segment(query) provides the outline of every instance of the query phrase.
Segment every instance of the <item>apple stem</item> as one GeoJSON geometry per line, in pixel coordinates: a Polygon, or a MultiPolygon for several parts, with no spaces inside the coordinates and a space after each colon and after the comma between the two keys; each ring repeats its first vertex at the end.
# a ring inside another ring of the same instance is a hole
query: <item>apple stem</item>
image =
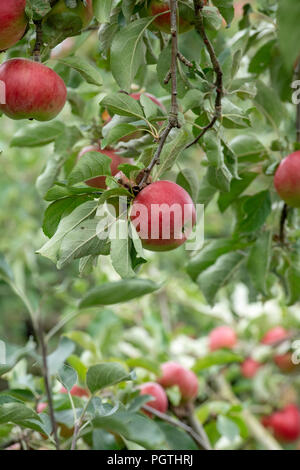
{"type": "Polygon", "coordinates": [[[160,156],[167,139],[170,133],[173,128],[180,128],[180,124],[178,120],[177,84],[177,68],[178,46],[177,16],[177,0],[170,0],[171,20],[171,35],[172,39],[170,77],[168,81],[171,79],[171,108],[170,110],[168,124],[160,136],[158,147],[149,165],[144,171],[144,175],[138,186],[141,191],[155,165],[159,164],[160,160],[160,156]]]}
{"type": "Polygon", "coordinates": [[[40,20],[38,20],[33,23],[35,23],[36,33],[36,39],[35,44],[33,50],[33,60],[37,62],[41,62],[41,48],[43,44],[42,22],[41,20],[40,20]]]}
{"type": "Polygon", "coordinates": [[[191,142],[185,147],[187,149],[198,142],[206,133],[210,129],[214,126],[217,120],[221,119],[222,115],[222,98],[224,93],[223,86],[223,74],[221,66],[213,46],[206,33],[204,25],[204,19],[203,15],[204,1],[202,0],[193,0],[194,4],[195,16],[195,27],[197,32],[201,37],[204,43],[210,57],[216,77],[215,85],[216,91],[215,107],[214,114],[211,120],[207,126],[203,128],[200,134],[191,142]]]}

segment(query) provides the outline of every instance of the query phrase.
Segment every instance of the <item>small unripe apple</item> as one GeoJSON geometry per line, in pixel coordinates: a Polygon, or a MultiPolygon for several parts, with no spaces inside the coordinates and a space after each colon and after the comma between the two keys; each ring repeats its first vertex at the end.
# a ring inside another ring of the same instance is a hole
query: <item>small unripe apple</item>
{"type": "Polygon", "coordinates": [[[256,374],[261,365],[259,362],[251,358],[247,358],[241,365],[241,371],[242,375],[246,378],[253,378],[256,374]]]}
{"type": "Polygon", "coordinates": [[[266,333],[261,340],[262,344],[268,345],[272,345],[278,342],[279,341],[286,339],[289,335],[288,331],[284,328],[280,326],[276,326],[267,331],[266,333]]]}
{"type": "Polygon", "coordinates": [[[212,330],[209,335],[209,347],[211,351],[214,351],[222,348],[226,348],[231,349],[236,345],[237,341],[237,337],[235,332],[232,327],[226,326],[220,326],[212,330]]]}
{"type": "Polygon", "coordinates": [[[72,14],[80,19],[82,24],[80,29],[87,27],[93,18],[93,0],[85,0],[85,4],[83,0],[77,0],[77,6],[74,8],[67,7],[65,0],[59,0],[53,7],[49,13],[45,16],[44,21],[50,26],[55,26],[58,18],[62,15],[67,14],[72,14]]]}
{"type": "MultiPolygon", "coordinates": [[[[170,34],[171,30],[171,25],[170,2],[167,0],[150,0],[147,11],[149,16],[155,16],[161,13],[153,22],[153,26],[160,31],[170,34]]],[[[178,5],[178,30],[179,34],[186,32],[192,29],[193,25],[191,22],[193,18],[193,10],[191,5],[189,6],[186,4],[180,2],[178,5]]]]}
{"type": "Polygon", "coordinates": [[[48,404],[44,402],[41,402],[37,404],[37,408],[36,409],[37,413],[42,413],[48,406],[48,404]]]}
{"type": "MultiPolygon", "coordinates": [[[[77,385],[74,385],[71,390],[70,393],[72,396],[81,397],[89,397],[89,393],[86,389],[81,387],[77,385]]],[[[66,388],[61,386],[60,393],[67,394],[68,392],[66,388]]]]}
{"type": "Polygon", "coordinates": [[[165,388],[173,387],[174,386],[178,386],[180,390],[183,401],[188,401],[193,400],[197,397],[198,391],[198,380],[196,375],[191,371],[187,369],[181,365],[175,362],[169,362],[162,364],[161,369],[161,375],[157,381],[165,388]]]}
{"type": "MultiPolygon", "coordinates": [[[[110,167],[112,176],[114,176],[119,173],[118,166],[121,164],[126,163],[133,164],[133,160],[129,158],[125,158],[118,155],[115,151],[111,149],[107,149],[101,150],[100,145],[90,145],[92,146],[87,146],[82,149],[78,156],[79,159],[85,154],[92,151],[100,153],[106,155],[111,158],[111,163],[110,167]]],[[[105,189],[107,188],[106,183],[106,176],[97,176],[84,182],[89,186],[97,188],[105,189]]]]}
{"type": "Polygon", "coordinates": [[[273,431],[276,438],[282,441],[287,442],[292,442],[296,440],[300,437],[300,412],[299,408],[295,404],[291,404],[279,411],[277,411],[268,416],[262,417],[262,423],[265,427],[269,428],[273,431]]]}
{"type": "Polygon", "coordinates": [[[133,203],[130,216],[133,224],[142,241],[144,248],[153,251],[168,251],[176,248],[185,243],[196,221],[196,213],[194,204],[190,196],[182,187],[171,181],[156,181],[146,187],[138,194],[133,203]]]}
{"type": "Polygon", "coordinates": [[[25,12],[26,0],[0,0],[0,52],[5,50],[13,46],[21,39],[25,32],[28,23],[25,12]]]}
{"type": "Polygon", "coordinates": [[[63,80],[50,68],[40,63],[26,59],[16,58],[4,62],[0,67],[0,79],[5,85],[5,104],[0,104],[0,110],[9,117],[16,120],[23,119],[35,119],[39,121],[47,121],[52,119],[57,116],[64,106],[66,101],[67,93],[66,87],[63,80]]]}
{"type": "Polygon", "coordinates": [[[277,169],[274,178],[274,185],[277,192],[281,199],[286,202],[289,206],[299,208],[300,206],[300,151],[298,150],[284,158],[277,169]]]}
{"type": "MultiPolygon", "coordinates": [[[[152,408],[163,413],[167,412],[168,406],[168,401],[167,396],[163,388],[159,384],[152,382],[141,384],[140,389],[140,395],[150,395],[154,398],[150,400],[145,404],[152,408]]],[[[151,413],[145,411],[145,413],[151,417],[151,413]]]]}
{"type": "Polygon", "coordinates": [[[292,358],[292,353],[290,352],[286,352],[285,354],[275,355],[274,357],[274,361],[280,370],[285,373],[292,372],[296,369],[298,369],[298,365],[293,363],[292,358]]]}

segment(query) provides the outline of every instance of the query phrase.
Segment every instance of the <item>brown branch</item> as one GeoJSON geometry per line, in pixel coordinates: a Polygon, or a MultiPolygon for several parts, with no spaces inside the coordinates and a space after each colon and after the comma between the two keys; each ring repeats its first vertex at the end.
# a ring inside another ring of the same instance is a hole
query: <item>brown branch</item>
{"type": "Polygon", "coordinates": [[[36,39],[33,50],[32,54],[33,56],[33,60],[37,62],[41,62],[41,58],[40,56],[41,52],[41,48],[43,44],[42,22],[41,20],[40,20],[33,22],[35,23],[36,33],[36,39]]]}
{"type": "Polygon", "coordinates": [[[177,21],[177,0],[170,0],[171,18],[171,33],[172,41],[171,64],[170,73],[171,77],[171,109],[169,115],[169,121],[167,126],[159,137],[159,144],[151,162],[144,171],[144,175],[138,186],[141,190],[142,189],[150,174],[156,164],[159,164],[160,160],[160,156],[168,136],[173,128],[180,127],[178,120],[177,86],[177,64],[178,44],[177,21]]]}
{"type": "Polygon", "coordinates": [[[48,402],[50,418],[55,442],[56,450],[60,450],[60,446],[58,437],[57,428],[57,424],[55,419],[53,403],[51,390],[49,377],[49,373],[47,359],[47,346],[44,337],[43,326],[40,320],[37,330],[37,334],[39,341],[42,355],[43,367],[42,374],[43,372],[44,381],[48,402]]]}
{"type": "Polygon", "coordinates": [[[189,61],[182,53],[178,51],[177,56],[180,61],[185,65],[190,68],[193,68],[194,67],[192,62],[189,61]]]}
{"type": "Polygon", "coordinates": [[[142,409],[143,409],[149,413],[150,413],[164,421],[183,430],[189,434],[193,439],[199,447],[201,449],[207,450],[211,450],[210,444],[208,447],[207,444],[202,438],[192,427],[187,425],[181,421],[178,420],[147,405],[143,405],[142,409]]]}
{"type": "Polygon", "coordinates": [[[192,402],[187,405],[188,413],[188,421],[192,429],[201,437],[202,441],[205,445],[206,450],[212,450],[208,437],[202,425],[195,415],[194,405],[192,402]]]}
{"type": "Polygon", "coordinates": [[[186,146],[186,149],[197,143],[204,135],[207,131],[213,127],[217,120],[221,118],[222,112],[222,98],[224,93],[223,86],[223,74],[220,63],[217,57],[212,44],[207,35],[205,30],[203,14],[204,0],[193,0],[194,4],[195,16],[195,27],[197,32],[201,37],[204,43],[210,57],[211,61],[216,77],[215,86],[216,90],[216,94],[214,114],[210,122],[193,141],[186,146]]]}
{"type": "Polygon", "coordinates": [[[284,244],[285,242],[285,223],[287,219],[289,209],[287,204],[285,203],[282,210],[280,219],[279,238],[280,243],[284,244]]]}

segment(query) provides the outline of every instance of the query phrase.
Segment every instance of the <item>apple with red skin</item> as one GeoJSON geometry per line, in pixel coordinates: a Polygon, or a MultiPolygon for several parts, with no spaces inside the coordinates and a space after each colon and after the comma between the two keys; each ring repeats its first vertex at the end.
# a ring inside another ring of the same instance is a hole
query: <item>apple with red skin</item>
{"type": "Polygon", "coordinates": [[[241,365],[241,371],[242,375],[246,378],[253,378],[256,374],[258,370],[261,366],[261,363],[249,357],[250,358],[245,359],[245,360],[241,365]]]}
{"type": "MultiPolygon", "coordinates": [[[[133,160],[129,158],[122,157],[116,153],[113,149],[109,149],[101,150],[100,145],[90,145],[92,146],[87,146],[82,149],[78,156],[79,159],[85,154],[92,151],[100,153],[106,155],[111,158],[111,163],[110,167],[112,176],[114,176],[119,173],[118,166],[125,163],[133,164],[133,160]]],[[[106,176],[98,176],[85,181],[86,185],[96,188],[105,189],[107,188],[106,183],[106,176]]]]}
{"type": "Polygon", "coordinates": [[[44,20],[49,26],[53,25],[55,28],[55,24],[57,21],[57,15],[72,14],[80,18],[82,22],[82,26],[81,29],[87,27],[93,18],[93,0],[86,0],[86,6],[82,0],[78,0],[76,8],[71,8],[67,7],[65,0],[59,0],[53,7],[49,13],[45,16],[44,20]]]}
{"type": "MultiPolygon", "coordinates": [[[[170,25],[171,21],[170,4],[168,0],[150,0],[147,10],[148,15],[153,17],[161,13],[152,23],[158,30],[169,34],[171,33],[171,29],[170,25]]],[[[193,28],[192,19],[193,21],[193,9],[181,2],[178,5],[178,30],[179,34],[189,31],[193,28]]],[[[205,0],[205,4],[208,2],[205,0]]]]}
{"type": "MultiPolygon", "coordinates": [[[[81,397],[79,398],[85,397],[89,398],[89,393],[86,389],[81,387],[77,385],[74,385],[70,391],[70,393],[72,396],[81,397]]],[[[60,389],[60,393],[67,394],[68,392],[66,388],[64,387],[63,387],[60,389]]]]}
{"type": "Polygon", "coordinates": [[[279,166],[276,171],[274,178],[274,185],[277,192],[281,199],[286,202],[289,206],[293,207],[298,208],[300,207],[300,152],[299,150],[290,154],[282,160],[279,166]]]}
{"type": "Polygon", "coordinates": [[[198,392],[198,380],[196,375],[191,371],[187,369],[180,364],[175,362],[170,361],[162,364],[161,369],[161,375],[158,379],[158,382],[165,388],[176,386],[180,389],[181,394],[183,402],[194,400],[197,396],[198,392]]]}
{"type": "Polygon", "coordinates": [[[194,226],[196,221],[196,213],[194,204],[190,196],[182,187],[171,181],[157,181],[150,184],[140,191],[134,200],[131,210],[130,218],[140,238],[145,249],[152,251],[168,251],[176,248],[183,244],[187,240],[190,227],[194,226]],[[183,228],[189,226],[185,234],[183,228]]]}
{"type": "Polygon", "coordinates": [[[292,442],[296,440],[300,437],[300,412],[299,408],[295,404],[291,404],[282,409],[262,418],[262,424],[266,427],[272,430],[276,438],[284,442],[292,442]]]}
{"type": "Polygon", "coordinates": [[[232,327],[226,326],[219,326],[212,330],[209,335],[209,345],[210,351],[214,351],[223,348],[232,349],[236,345],[237,341],[237,336],[235,332],[232,327]]]}
{"type": "MultiPolygon", "coordinates": [[[[168,400],[165,391],[162,386],[156,383],[152,382],[148,382],[140,385],[140,395],[150,395],[154,398],[146,402],[146,405],[154,409],[163,413],[167,412],[168,406],[168,400]]],[[[144,412],[150,417],[152,417],[152,414],[145,410],[144,412]]]]}
{"type": "Polygon", "coordinates": [[[4,51],[13,46],[22,38],[26,30],[28,21],[25,14],[26,0],[0,0],[0,52],[4,51]]]}
{"type": "Polygon", "coordinates": [[[48,121],[56,117],[65,105],[67,94],[67,90],[62,78],[58,75],[50,68],[40,63],[26,59],[16,58],[4,62],[0,67],[0,81],[4,82],[5,86],[5,104],[0,104],[0,110],[9,117],[16,120],[23,119],[35,119],[39,121],[48,121]]]}
{"type": "MultiPolygon", "coordinates": [[[[289,338],[289,332],[284,328],[280,326],[276,326],[269,330],[264,336],[261,341],[264,345],[273,345],[280,341],[282,341],[289,338]]],[[[291,372],[298,366],[292,362],[292,352],[287,352],[284,354],[278,354],[274,356],[274,361],[279,368],[283,372],[291,372]]]]}

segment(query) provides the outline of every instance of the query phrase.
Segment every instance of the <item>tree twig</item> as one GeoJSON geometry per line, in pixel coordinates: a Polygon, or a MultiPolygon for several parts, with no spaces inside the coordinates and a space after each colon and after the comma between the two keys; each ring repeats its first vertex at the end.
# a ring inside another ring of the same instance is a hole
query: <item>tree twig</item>
{"type": "Polygon", "coordinates": [[[42,323],[40,320],[37,330],[37,334],[39,341],[41,349],[43,366],[43,371],[42,369],[43,374],[46,392],[48,402],[50,418],[55,442],[56,450],[60,450],[60,446],[58,437],[57,428],[57,424],[55,419],[53,403],[51,389],[50,385],[48,365],[47,358],[47,346],[44,337],[44,333],[42,323]]]}
{"type": "Polygon", "coordinates": [[[194,404],[192,402],[187,405],[188,413],[188,421],[191,427],[201,438],[207,450],[212,450],[212,448],[206,433],[202,425],[199,421],[195,416],[194,404]]]}
{"type": "Polygon", "coordinates": [[[194,140],[187,145],[186,149],[197,143],[205,134],[207,131],[213,127],[217,120],[221,118],[222,112],[222,98],[224,93],[223,86],[223,74],[220,63],[216,55],[214,48],[205,31],[203,14],[204,0],[193,0],[194,4],[195,16],[195,27],[197,32],[201,37],[204,43],[210,57],[216,77],[215,85],[216,91],[216,96],[214,110],[214,115],[209,123],[194,140]]]}
{"type": "Polygon", "coordinates": [[[188,60],[180,51],[178,51],[177,56],[180,61],[185,65],[190,68],[193,68],[194,67],[193,63],[188,60]]]}
{"type": "Polygon", "coordinates": [[[142,409],[150,413],[164,421],[183,430],[189,434],[201,449],[210,450],[211,450],[211,446],[207,447],[206,443],[201,436],[197,434],[197,433],[192,427],[187,425],[181,421],[178,420],[166,414],[154,409],[151,407],[147,405],[143,405],[142,409]]]}
{"type": "Polygon", "coordinates": [[[280,221],[279,236],[279,240],[281,244],[284,244],[285,242],[285,223],[287,219],[289,209],[287,204],[285,203],[281,212],[280,221]]]}
{"type": "MultiPolygon", "coordinates": [[[[278,442],[275,439],[263,426],[251,412],[247,409],[243,409],[241,413],[245,422],[248,427],[250,432],[255,439],[267,450],[282,450],[282,448],[278,442]]],[[[219,374],[213,378],[213,382],[218,392],[222,398],[228,401],[233,404],[241,404],[240,402],[234,394],[230,386],[222,374],[219,374]]]]}
{"type": "Polygon", "coordinates": [[[178,44],[177,21],[177,0],[170,0],[171,20],[171,33],[172,41],[171,64],[170,72],[171,84],[171,106],[168,124],[160,136],[158,147],[149,165],[144,171],[144,175],[138,186],[141,190],[147,180],[151,172],[156,164],[159,164],[160,156],[168,136],[173,128],[180,127],[178,120],[177,86],[177,64],[178,44]]]}

